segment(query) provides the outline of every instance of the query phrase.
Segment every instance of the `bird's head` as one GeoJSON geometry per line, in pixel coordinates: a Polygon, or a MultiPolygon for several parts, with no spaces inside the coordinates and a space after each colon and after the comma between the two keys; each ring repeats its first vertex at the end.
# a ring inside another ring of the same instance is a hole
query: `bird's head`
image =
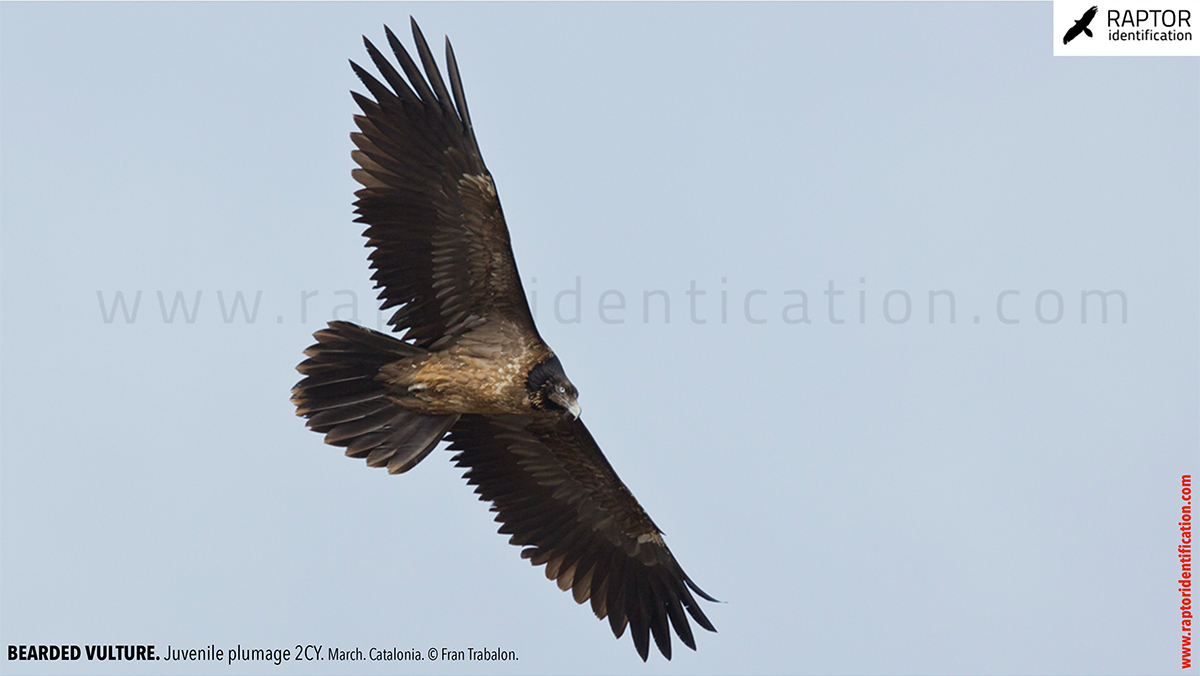
{"type": "Polygon", "coordinates": [[[531,369],[527,379],[527,391],[532,408],[543,410],[561,410],[578,420],[581,410],[577,400],[578,391],[565,374],[557,357],[551,356],[531,369]]]}

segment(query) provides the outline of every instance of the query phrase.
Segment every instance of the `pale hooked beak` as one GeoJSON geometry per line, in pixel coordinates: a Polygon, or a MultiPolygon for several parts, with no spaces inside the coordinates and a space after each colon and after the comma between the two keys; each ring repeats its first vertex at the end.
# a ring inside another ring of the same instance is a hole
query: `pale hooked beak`
{"type": "Polygon", "coordinates": [[[572,418],[577,420],[580,416],[581,412],[581,408],[576,397],[569,393],[552,390],[549,395],[550,399],[559,406],[561,406],[572,418]]]}

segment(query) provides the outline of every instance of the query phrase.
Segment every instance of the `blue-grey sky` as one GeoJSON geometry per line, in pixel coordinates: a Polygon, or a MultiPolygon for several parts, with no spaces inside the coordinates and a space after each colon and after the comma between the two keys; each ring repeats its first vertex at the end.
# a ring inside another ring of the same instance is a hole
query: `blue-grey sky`
{"type": "Polygon", "coordinates": [[[1200,77],[1197,58],[1052,58],[1051,4],[11,4],[0,5],[0,644],[152,644],[165,647],[503,648],[520,656],[515,663],[49,664],[4,662],[4,673],[1174,673],[1180,662],[1180,475],[1196,473],[1200,433],[1200,77]],[[698,635],[699,650],[641,664],[633,648],[518,557],[442,450],[398,478],[344,457],[296,419],[288,396],[310,334],[334,317],[378,325],[360,225],[352,223],[350,58],[364,63],[363,33],[381,43],[386,22],[407,42],[410,13],[434,43],[452,37],[481,147],[500,191],[521,273],[543,334],[580,390],[585,421],[693,579],[725,604],[704,606],[720,633],[698,635]]]}

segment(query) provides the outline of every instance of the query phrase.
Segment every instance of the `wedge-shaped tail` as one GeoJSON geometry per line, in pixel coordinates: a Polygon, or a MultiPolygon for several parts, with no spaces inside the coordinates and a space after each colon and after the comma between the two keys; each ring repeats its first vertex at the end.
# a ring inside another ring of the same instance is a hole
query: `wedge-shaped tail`
{"type": "Polygon", "coordinates": [[[314,334],[318,342],[304,352],[309,357],[296,368],[305,376],[294,388],[292,399],[298,414],[308,419],[307,426],[325,435],[326,443],[346,448],[346,456],[366,459],[369,466],[386,467],[391,474],[406,472],[424,458],[458,419],[458,415],[425,415],[399,406],[390,399],[388,386],[377,378],[384,365],[408,358],[422,356],[426,351],[385,334],[339,320],[314,334]]]}

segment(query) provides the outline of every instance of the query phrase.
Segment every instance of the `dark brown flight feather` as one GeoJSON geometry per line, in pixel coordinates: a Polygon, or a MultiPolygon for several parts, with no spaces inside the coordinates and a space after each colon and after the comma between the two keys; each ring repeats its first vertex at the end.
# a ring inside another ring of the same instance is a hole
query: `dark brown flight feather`
{"type": "Polygon", "coordinates": [[[628,628],[640,657],[647,660],[651,636],[665,658],[671,659],[671,628],[686,646],[696,649],[689,617],[706,630],[715,631],[694,597],[713,600],[691,581],[664,543],[661,533],[617,475],[578,416],[577,393],[554,354],[538,334],[522,288],[495,185],[479,153],[453,51],[446,40],[447,87],[415,20],[412,25],[420,67],[386,26],[386,36],[400,71],[365,37],[366,50],[383,81],[350,62],[371,97],[352,93],[363,114],[355,116],[353,177],[364,187],[356,193],[356,220],[365,224],[369,257],[384,308],[397,307],[388,322],[403,339],[344,322],[332,322],[317,334],[298,370],[305,376],[292,391],[298,414],[330,444],[345,447],[347,455],[400,474],[416,465],[445,437],[479,498],[491,503],[501,529],[529,560],[579,603],[589,602],[597,618],[607,619],[617,638],[628,628]]]}

